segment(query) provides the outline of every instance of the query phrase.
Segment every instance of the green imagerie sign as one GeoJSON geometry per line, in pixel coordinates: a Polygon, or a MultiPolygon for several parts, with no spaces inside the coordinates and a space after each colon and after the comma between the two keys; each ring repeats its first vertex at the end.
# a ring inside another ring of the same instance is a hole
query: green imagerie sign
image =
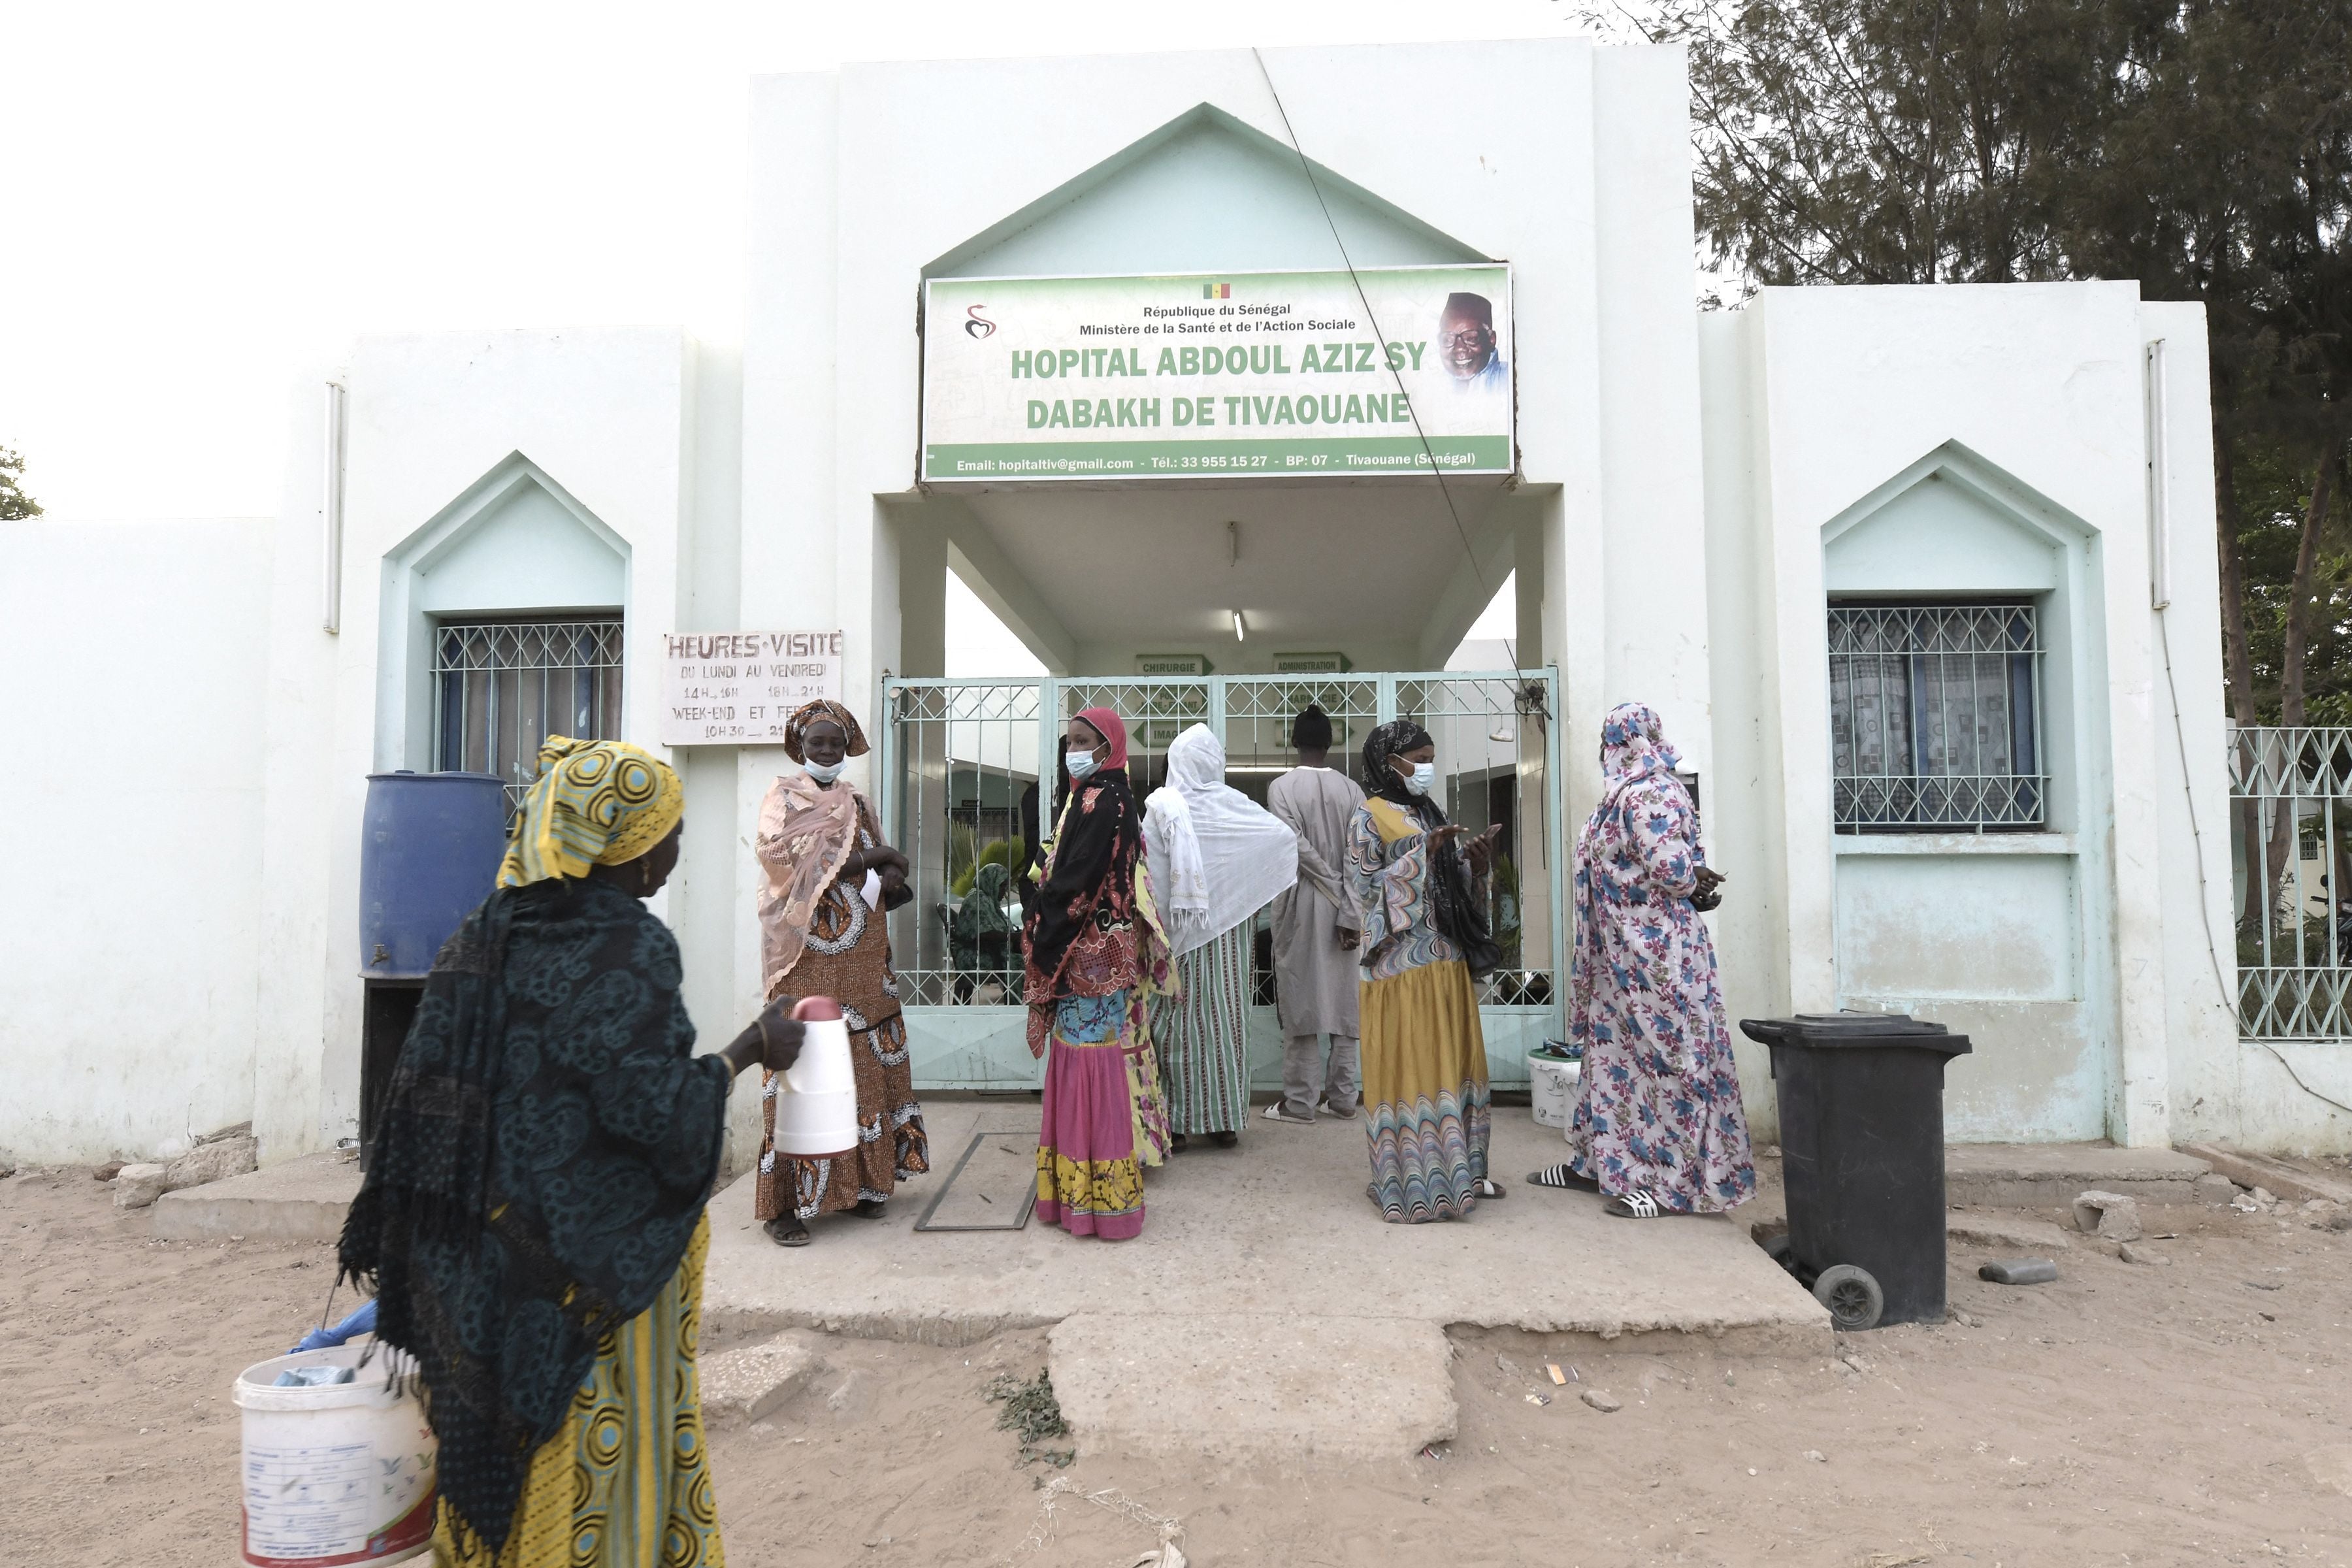
{"type": "Polygon", "coordinates": [[[1510,473],[1515,466],[1509,271],[1504,264],[1375,269],[1132,277],[932,279],[926,287],[921,477],[926,482],[1510,473]]]}

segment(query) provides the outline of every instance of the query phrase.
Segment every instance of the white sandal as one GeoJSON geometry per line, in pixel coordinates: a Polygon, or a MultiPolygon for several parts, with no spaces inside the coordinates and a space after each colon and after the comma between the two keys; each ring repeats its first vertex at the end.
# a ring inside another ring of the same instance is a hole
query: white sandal
{"type": "Polygon", "coordinates": [[[1637,1190],[1611,1200],[1604,1205],[1604,1213],[1615,1217],[1628,1217],[1641,1219],[1653,1219],[1660,1216],[1664,1210],[1647,1192],[1637,1190]]]}

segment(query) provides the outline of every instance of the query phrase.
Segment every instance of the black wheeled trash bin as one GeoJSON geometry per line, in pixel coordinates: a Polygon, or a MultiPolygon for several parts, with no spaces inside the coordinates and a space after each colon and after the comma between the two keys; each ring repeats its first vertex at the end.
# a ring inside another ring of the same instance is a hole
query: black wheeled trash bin
{"type": "Polygon", "coordinates": [[[1946,1221],[1942,1090],[1947,1061],[1971,1049],[1968,1037],[1904,1015],[1845,1013],[1740,1022],[1745,1035],[1769,1047],[1780,1118],[1789,1228],[1780,1259],[1828,1307],[1838,1327],[1853,1331],[1911,1321],[1941,1322],[1946,1315],[1946,1221]]]}

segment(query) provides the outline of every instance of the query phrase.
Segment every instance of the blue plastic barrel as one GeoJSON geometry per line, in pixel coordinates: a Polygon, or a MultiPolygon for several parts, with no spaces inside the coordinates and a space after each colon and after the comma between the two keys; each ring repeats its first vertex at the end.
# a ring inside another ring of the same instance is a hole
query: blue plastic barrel
{"type": "Polygon", "coordinates": [[[404,771],[371,774],[363,818],[360,931],[363,977],[373,979],[415,978],[426,974],[437,952],[470,911],[492,892],[506,844],[504,789],[497,775],[456,772],[422,773],[404,771]]]}

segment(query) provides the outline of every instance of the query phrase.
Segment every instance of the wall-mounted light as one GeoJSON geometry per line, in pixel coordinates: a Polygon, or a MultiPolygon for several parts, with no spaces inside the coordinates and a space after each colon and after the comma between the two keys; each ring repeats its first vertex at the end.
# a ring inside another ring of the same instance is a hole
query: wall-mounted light
{"type": "Polygon", "coordinates": [[[1233,626],[1237,643],[1245,640],[1245,628],[1242,613],[1235,609],[1232,614],[1233,626]]]}

